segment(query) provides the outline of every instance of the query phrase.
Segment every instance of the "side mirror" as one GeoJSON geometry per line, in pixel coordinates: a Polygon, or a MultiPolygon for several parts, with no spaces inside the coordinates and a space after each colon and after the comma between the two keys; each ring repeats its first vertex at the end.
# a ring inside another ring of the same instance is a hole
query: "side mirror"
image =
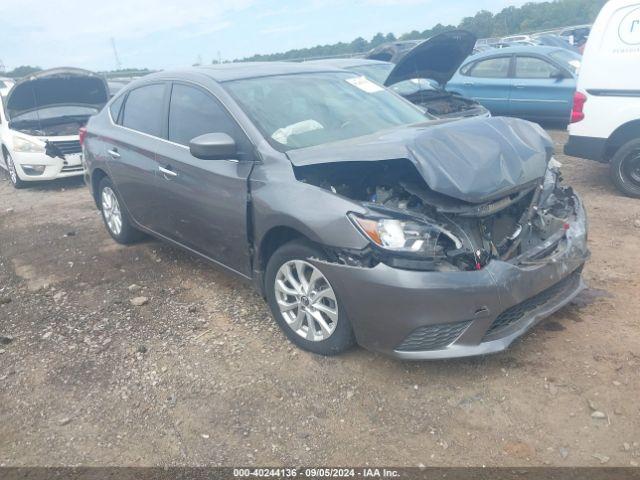
{"type": "Polygon", "coordinates": [[[234,158],[237,153],[236,143],[232,137],[225,133],[209,133],[193,138],[189,144],[190,152],[194,157],[207,160],[215,160],[230,159],[234,158]]]}

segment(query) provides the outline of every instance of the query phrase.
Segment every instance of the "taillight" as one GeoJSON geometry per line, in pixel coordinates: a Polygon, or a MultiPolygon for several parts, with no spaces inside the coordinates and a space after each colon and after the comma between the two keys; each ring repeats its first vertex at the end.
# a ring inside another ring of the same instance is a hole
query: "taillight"
{"type": "Polygon", "coordinates": [[[581,122],[585,117],[583,110],[585,104],[587,100],[587,96],[577,90],[574,95],[573,102],[573,106],[571,116],[571,123],[581,122]]]}
{"type": "Polygon", "coordinates": [[[81,146],[83,146],[87,131],[86,127],[80,127],[79,130],[79,141],[81,146]]]}

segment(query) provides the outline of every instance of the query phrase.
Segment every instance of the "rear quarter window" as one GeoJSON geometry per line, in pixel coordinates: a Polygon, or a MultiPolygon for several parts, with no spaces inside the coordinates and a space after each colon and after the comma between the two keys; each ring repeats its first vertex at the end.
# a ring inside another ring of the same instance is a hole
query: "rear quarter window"
{"type": "Polygon", "coordinates": [[[124,103],[125,95],[121,95],[121,96],[114,100],[109,107],[109,110],[112,118],[115,123],[119,124],[119,118],[123,103],[124,103]]]}

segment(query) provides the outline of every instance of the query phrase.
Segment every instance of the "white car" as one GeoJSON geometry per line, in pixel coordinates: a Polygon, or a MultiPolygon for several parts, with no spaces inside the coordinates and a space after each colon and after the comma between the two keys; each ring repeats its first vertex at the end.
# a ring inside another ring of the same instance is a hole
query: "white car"
{"type": "Polygon", "coordinates": [[[640,0],[610,0],[602,9],[591,31],[583,57],[574,100],[572,116],[569,131],[570,137],[565,149],[565,154],[610,164],[611,178],[618,188],[627,195],[640,198],[640,0]]]}
{"type": "Polygon", "coordinates": [[[5,96],[0,97],[0,140],[2,152],[0,166],[7,170],[12,183],[18,189],[33,181],[40,181],[82,175],[84,170],[81,158],[81,148],[79,138],[79,130],[93,114],[97,113],[109,99],[108,86],[103,78],[89,71],[70,68],[61,68],[39,72],[15,83],[5,96]]]}

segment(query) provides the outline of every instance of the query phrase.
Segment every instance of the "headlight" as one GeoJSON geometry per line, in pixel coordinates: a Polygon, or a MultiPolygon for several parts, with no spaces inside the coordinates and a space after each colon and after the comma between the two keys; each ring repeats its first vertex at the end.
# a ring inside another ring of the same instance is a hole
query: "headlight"
{"type": "Polygon", "coordinates": [[[39,142],[32,141],[22,137],[14,136],[13,139],[13,147],[14,151],[18,152],[29,153],[45,153],[45,148],[43,144],[39,142]]]}
{"type": "Polygon", "coordinates": [[[454,234],[439,226],[411,219],[377,218],[359,216],[355,214],[349,214],[350,218],[362,233],[377,246],[390,251],[423,257],[439,257],[444,255],[447,249],[462,249],[462,243],[454,234]]]}
{"type": "Polygon", "coordinates": [[[558,182],[558,178],[560,173],[560,168],[562,164],[554,158],[552,157],[548,163],[548,166],[543,180],[542,191],[540,202],[541,205],[545,205],[549,199],[551,195],[555,189],[558,182]]]}

